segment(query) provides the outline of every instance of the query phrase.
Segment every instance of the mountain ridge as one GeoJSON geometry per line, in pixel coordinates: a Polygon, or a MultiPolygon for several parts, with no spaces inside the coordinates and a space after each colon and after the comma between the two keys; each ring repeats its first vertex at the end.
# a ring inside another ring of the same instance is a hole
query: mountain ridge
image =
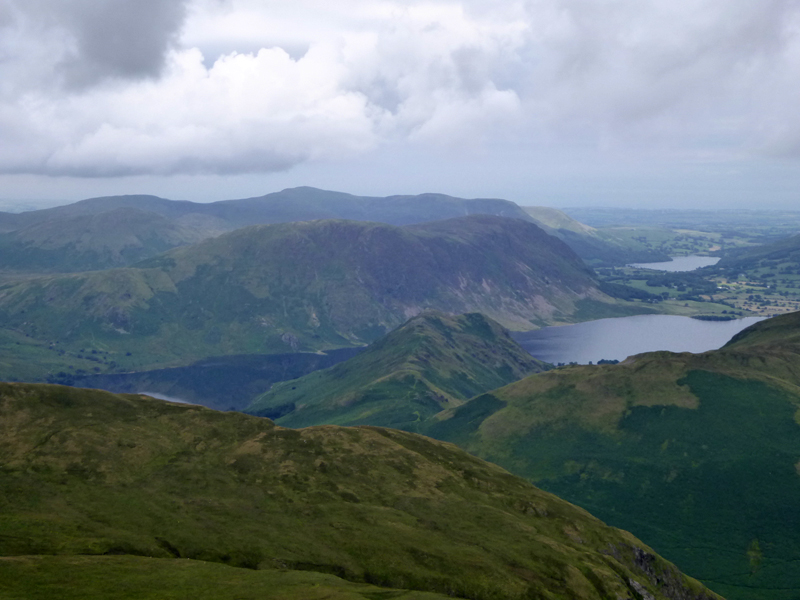
{"type": "Polygon", "coordinates": [[[189,244],[246,226],[326,219],[343,219],[385,223],[399,226],[475,214],[488,214],[530,220],[525,212],[512,202],[498,199],[462,199],[440,194],[423,194],[415,196],[365,197],[307,187],[299,187],[250,198],[203,203],[170,200],[152,195],[129,195],[92,198],[61,206],[22,213],[0,213],[0,269],[42,272],[75,272],[126,266],[170,248],[189,244]],[[138,224],[145,218],[156,231],[150,244],[136,238],[147,237],[138,224]],[[128,255],[120,254],[119,247],[123,239],[128,241],[128,255]],[[121,212],[134,216],[127,221],[112,217],[121,212]],[[98,230],[94,238],[88,241],[86,233],[92,229],[98,230]],[[53,251],[53,240],[58,239],[57,251],[53,251]],[[85,251],[88,243],[94,252],[85,251]]]}
{"type": "Polygon", "coordinates": [[[162,250],[251,225],[329,219],[339,219],[378,222],[400,226],[479,214],[489,214],[533,222],[567,243],[589,264],[622,264],[626,262],[656,260],[662,256],[641,248],[632,248],[568,217],[558,210],[541,207],[522,208],[510,201],[490,198],[465,199],[437,193],[425,193],[417,195],[361,196],[307,187],[286,189],[261,196],[204,203],[167,199],[150,195],[129,195],[92,198],[61,206],[21,213],[0,213],[0,242],[3,246],[5,260],[0,256],[0,269],[67,272],[102,269],[128,265],[162,250]],[[93,262],[85,252],[74,253],[73,246],[86,243],[77,229],[87,229],[104,214],[122,210],[137,210],[148,214],[151,221],[161,217],[160,227],[180,230],[191,239],[177,239],[174,233],[163,233],[162,248],[139,245],[137,253],[124,260],[109,260],[121,238],[132,236],[130,228],[119,222],[107,224],[104,232],[111,240],[105,253],[101,247],[93,262]],[[61,255],[43,253],[33,232],[48,227],[56,230],[61,243],[61,255]],[[58,230],[62,221],[73,223],[65,230],[58,230]]]}
{"type": "Polygon", "coordinates": [[[495,322],[476,312],[452,317],[436,311],[426,311],[379,339],[356,356],[338,365],[289,381],[277,384],[253,401],[245,412],[274,419],[282,425],[294,427],[325,422],[340,425],[381,425],[413,431],[418,424],[445,408],[459,405],[474,396],[551,367],[533,358],[495,322]]]}
{"type": "MultiPolygon", "coordinates": [[[[527,221],[482,215],[475,215],[442,222],[401,227],[382,224],[335,220],[251,226],[170,251],[127,268],[37,278],[0,284],[0,312],[11,355],[33,344],[56,353],[51,359],[78,358],[82,351],[102,352],[108,365],[112,360],[118,369],[131,370],[186,364],[210,356],[323,350],[369,343],[428,307],[452,313],[481,312],[508,328],[531,329],[551,322],[568,321],[583,306],[635,309],[641,307],[620,307],[598,289],[594,274],[566,245],[527,221]]],[[[9,365],[8,370],[28,367],[9,365]]]]}

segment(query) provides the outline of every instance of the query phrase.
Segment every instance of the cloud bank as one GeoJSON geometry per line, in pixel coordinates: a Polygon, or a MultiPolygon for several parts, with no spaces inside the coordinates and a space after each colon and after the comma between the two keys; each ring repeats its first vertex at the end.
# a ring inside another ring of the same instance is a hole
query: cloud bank
{"type": "Polygon", "coordinates": [[[625,155],[648,153],[692,161],[733,160],[752,157],[800,158],[800,5],[790,0],[675,0],[671,2],[632,0],[524,0],[499,3],[482,0],[344,0],[336,4],[314,0],[139,0],[0,0],[0,172],[95,177],[144,174],[245,173],[280,171],[306,161],[333,161],[366,154],[385,144],[418,144],[453,152],[466,147],[509,145],[527,150],[579,148],[625,155]]]}

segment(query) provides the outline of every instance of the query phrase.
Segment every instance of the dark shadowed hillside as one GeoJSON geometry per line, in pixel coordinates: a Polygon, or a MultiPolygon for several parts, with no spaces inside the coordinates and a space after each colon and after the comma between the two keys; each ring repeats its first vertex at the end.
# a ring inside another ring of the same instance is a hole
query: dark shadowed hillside
{"type": "Polygon", "coordinates": [[[79,387],[101,389],[118,393],[144,393],[205,406],[217,410],[243,410],[258,396],[275,383],[301,377],[320,369],[325,369],[354,356],[364,349],[359,347],[351,347],[319,352],[305,352],[263,355],[237,355],[210,357],[185,366],[141,371],[88,375],[69,373],[57,378],[58,383],[79,387]]]}

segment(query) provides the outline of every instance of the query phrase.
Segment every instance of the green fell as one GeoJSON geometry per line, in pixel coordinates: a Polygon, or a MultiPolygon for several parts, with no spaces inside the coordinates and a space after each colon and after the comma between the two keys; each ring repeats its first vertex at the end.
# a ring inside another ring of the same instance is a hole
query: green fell
{"type": "Polygon", "coordinates": [[[20,229],[0,234],[0,270],[31,272],[71,272],[104,269],[128,265],[176,247],[198,242],[211,234],[207,229],[177,222],[159,214],[134,208],[119,208],[96,214],[80,214],[67,217],[43,219],[20,229]]]}
{"type": "Polygon", "coordinates": [[[42,600],[104,600],[110,598],[117,600],[218,600],[225,599],[248,600],[443,600],[450,597],[442,594],[385,588],[363,583],[354,583],[335,576],[317,572],[285,569],[252,570],[199,560],[181,560],[122,555],[85,556],[38,556],[0,557],[0,598],[9,599],[42,600]]]}
{"type": "Polygon", "coordinates": [[[166,594],[185,596],[198,588],[193,574],[209,578],[209,590],[218,589],[235,577],[221,566],[241,569],[242,575],[232,589],[247,598],[270,584],[297,597],[309,597],[297,586],[338,588],[341,597],[402,598],[401,589],[479,600],[538,598],[559,599],[637,598],[712,600],[718,597],[685,576],[628,533],[607,526],[583,511],[453,446],[409,433],[379,428],[314,427],[300,430],[282,429],[266,419],[97,391],[33,384],[0,384],[0,557],[0,572],[15,580],[0,579],[0,590],[41,598],[56,588],[102,598],[112,581],[132,597],[152,597],[153,575],[174,573],[174,580],[163,585],[166,594]],[[395,589],[357,588],[345,582],[395,589]]]}
{"type": "Polygon", "coordinates": [[[298,379],[277,384],[256,399],[246,410],[250,413],[275,419],[281,425],[295,427],[326,423],[341,425],[378,425],[410,430],[418,428],[422,422],[444,409],[456,406],[479,394],[547,369],[549,365],[533,358],[495,322],[476,312],[455,317],[436,312],[426,312],[375,342],[360,354],[331,368],[315,372],[298,379]]]}
{"type": "MultiPolygon", "coordinates": [[[[566,245],[526,221],[482,215],[406,227],[347,221],[320,221],[248,227],[168,252],[129,268],[0,282],[0,321],[4,335],[59,360],[42,360],[37,379],[56,374],[43,365],[54,362],[82,369],[86,353],[103,354],[96,371],[134,371],[187,364],[212,356],[313,351],[367,344],[428,308],[453,313],[479,311],[512,329],[531,329],[549,322],[571,319],[579,300],[612,301],[598,290],[594,275],[566,245]]],[[[19,378],[16,369],[26,368],[11,351],[0,354],[0,379],[19,378]]]]}
{"type": "Polygon", "coordinates": [[[422,429],[427,435],[455,442],[476,455],[493,461],[580,506],[612,524],[632,531],[686,571],[730,599],[794,600],[800,596],[800,506],[796,503],[800,490],[800,313],[765,320],[740,333],[722,349],[697,355],[660,352],[635,356],[618,365],[575,366],[535,375],[442,412],[422,429]]]}

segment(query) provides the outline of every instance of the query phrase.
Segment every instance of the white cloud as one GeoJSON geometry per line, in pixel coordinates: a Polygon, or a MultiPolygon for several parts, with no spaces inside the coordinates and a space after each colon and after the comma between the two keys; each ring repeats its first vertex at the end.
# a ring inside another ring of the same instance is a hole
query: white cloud
{"type": "Polygon", "coordinates": [[[345,0],[341,2],[238,0],[101,1],[71,0],[0,0],[0,172],[87,176],[145,174],[266,172],[286,169],[301,162],[357,156],[389,142],[458,147],[511,143],[521,148],[586,146],[623,153],[662,153],[695,160],[756,154],[794,155],[800,152],[800,118],[795,109],[800,88],[800,7],[792,0],[675,0],[671,3],[636,0],[515,0],[500,4],[486,0],[345,0]]]}
{"type": "Polygon", "coordinates": [[[188,50],[172,54],[165,74],[159,81],[144,81],[131,85],[98,88],[59,104],[57,115],[47,103],[42,108],[48,113],[36,115],[43,128],[54,122],[69,124],[55,150],[46,158],[45,169],[55,174],[120,175],[141,173],[210,172],[235,172],[281,170],[303,160],[330,157],[335,153],[364,151],[374,144],[372,124],[366,113],[365,98],[357,93],[344,93],[337,85],[341,70],[325,49],[314,49],[297,62],[280,49],[261,50],[257,55],[230,55],[219,59],[210,70],[205,68],[199,50],[188,50]]]}

